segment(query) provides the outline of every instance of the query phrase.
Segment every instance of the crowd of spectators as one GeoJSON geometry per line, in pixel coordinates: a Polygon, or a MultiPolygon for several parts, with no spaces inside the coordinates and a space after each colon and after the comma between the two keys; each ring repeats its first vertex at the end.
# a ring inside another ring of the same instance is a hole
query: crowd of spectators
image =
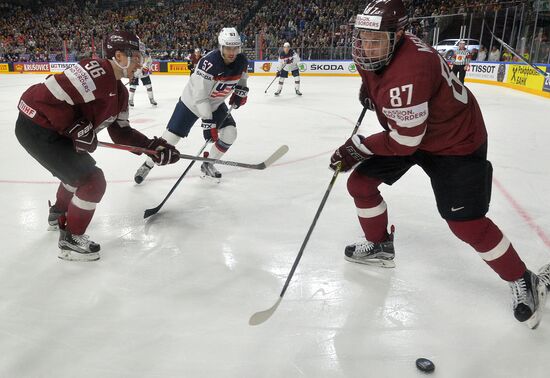
{"type": "MultiPolygon", "coordinates": [[[[323,58],[342,59],[350,57],[350,43],[355,15],[364,10],[365,0],[297,0],[281,4],[279,0],[235,0],[215,1],[183,0],[144,0],[106,9],[100,0],[66,0],[61,3],[55,0],[39,0],[32,9],[0,2],[0,61],[28,61],[75,60],[94,54],[101,55],[101,41],[108,31],[119,29],[134,30],[141,37],[156,59],[183,60],[194,48],[211,49],[217,46],[217,34],[223,26],[233,26],[239,28],[244,45],[251,54],[260,53],[252,58],[273,58],[282,44],[288,42],[299,50],[304,59],[316,59],[323,58]]],[[[437,17],[443,15],[496,10],[504,4],[509,6],[526,0],[507,1],[487,0],[403,0],[412,19],[410,31],[431,43],[433,26],[442,26],[448,17],[437,17]]]]}
{"type": "Polygon", "coordinates": [[[211,49],[217,44],[217,35],[223,26],[238,26],[259,3],[255,0],[227,0],[220,2],[200,1],[196,0],[155,2],[149,5],[141,2],[118,8],[100,8],[95,1],[67,0],[61,3],[54,0],[50,7],[47,0],[43,0],[43,6],[32,9],[7,3],[0,3],[0,60],[9,61],[42,61],[57,60],[61,57],[73,60],[96,53],[100,55],[102,38],[112,30],[131,30],[136,32],[149,49],[153,51],[157,58],[180,60],[196,47],[211,49]]]}

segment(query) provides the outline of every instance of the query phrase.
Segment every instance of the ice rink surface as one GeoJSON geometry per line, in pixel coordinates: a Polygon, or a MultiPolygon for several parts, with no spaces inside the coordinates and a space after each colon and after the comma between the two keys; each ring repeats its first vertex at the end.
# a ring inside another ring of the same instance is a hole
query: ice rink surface
{"type": "MultiPolygon", "coordinates": [[[[144,222],[143,211],[159,204],[189,162],[183,161],[168,167],[156,167],[142,186],[134,184],[133,175],[144,159],[126,152],[99,148],[93,155],[108,180],[107,191],[87,232],[102,248],[100,262],[73,263],[57,259],[57,232],[46,232],[47,200],[54,200],[58,182],[23,150],[13,134],[19,96],[29,85],[44,80],[41,75],[1,75],[0,80],[0,135],[2,142],[0,180],[2,251],[0,255],[0,377],[422,377],[414,362],[419,357],[428,357],[437,365],[433,377],[549,377],[550,303],[540,327],[534,331],[512,318],[509,287],[468,246],[454,237],[438,214],[427,176],[416,167],[392,187],[382,186],[391,222],[396,228],[396,269],[384,269],[349,263],[343,259],[343,248],[362,237],[353,202],[346,189],[347,173],[339,177],[284,299],[270,321],[252,328],[247,321],[254,312],[266,309],[275,302],[333,173],[327,169],[330,153],[349,137],[361,109],[357,99],[359,78],[302,78],[302,98],[294,94],[292,80],[287,80],[280,98],[263,92],[273,77],[251,77],[249,103],[233,112],[240,136],[224,158],[257,164],[284,143],[290,147],[289,153],[267,171],[256,171],[219,166],[224,176],[220,185],[201,179],[197,163],[158,215],[144,222]]],[[[550,123],[550,100],[508,89],[469,83],[481,106],[489,131],[489,158],[494,166],[494,182],[490,217],[501,227],[532,271],[550,261],[550,123]]],[[[153,75],[152,81],[158,108],[149,105],[144,87],[138,87],[130,122],[148,136],[161,135],[188,77],[153,75]]],[[[182,153],[196,154],[203,142],[201,128],[196,123],[189,138],[177,145],[182,153]]],[[[382,130],[373,113],[368,113],[359,132],[366,135],[382,130]]],[[[98,139],[109,141],[108,133],[102,130],[98,139]]]]}

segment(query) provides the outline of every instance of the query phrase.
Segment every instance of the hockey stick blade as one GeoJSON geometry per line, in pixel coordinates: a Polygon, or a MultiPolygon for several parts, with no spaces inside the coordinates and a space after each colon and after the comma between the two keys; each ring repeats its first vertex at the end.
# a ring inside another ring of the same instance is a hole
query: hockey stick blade
{"type": "Polygon", "coordinates": [[[265,169],[279,159],[288,152],[289,148],[285,144],[276,150],[272,155],[267,158],[264,162],[256,164],[250,164],[231,161],[214,159],[183,154],[180,154],[180,158],[190,160],[209,162],[213,164],[218,164],[231,166],[252,169],[257,170],[261,170],[265,169]]]}
{"type": "Polygon", "coordinates": [[[282,300],[282,296],[281,295],[274,305],[270,308],[266,310],[257,312],[252,315],[249,320],[249,325],[254,326],[262,324],[268,320],[272,315],[278,307],[282,300]]]}

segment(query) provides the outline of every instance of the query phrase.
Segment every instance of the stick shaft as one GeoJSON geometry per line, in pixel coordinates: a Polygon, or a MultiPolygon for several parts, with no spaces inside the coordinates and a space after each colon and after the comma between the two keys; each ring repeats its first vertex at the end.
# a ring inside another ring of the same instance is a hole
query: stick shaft
{"type": "MultiPolygon", "coordinates": [[[[331,179],[320,204],[318,208],[314,217],[313,221],[310,226],[296,258],[291,269],[280,294],[281,299],[283,297],[288,287],[301,258],[311,235],[314,229],[327,200],[333,187],[338,175],[340,171],[340,166],[338,166],[333,175],[331,179]]],[[[364,107],[358,119],[352,132],[352,136],[356,134],[361,124],[366,112],[367,108],[364,107]]]]}

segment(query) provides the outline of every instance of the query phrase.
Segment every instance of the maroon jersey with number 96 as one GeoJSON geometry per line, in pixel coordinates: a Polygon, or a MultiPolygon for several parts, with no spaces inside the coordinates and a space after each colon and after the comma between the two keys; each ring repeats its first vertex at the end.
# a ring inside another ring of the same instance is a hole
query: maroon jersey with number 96
{"type": "Polygon", "coordinates": [[[389,156],[403,156],[413,154],[417,149],[439,155],[467,155],[478,149],[487,140],[487,133],[479,106],[473,95],[450,70],[447,64],[435,50],[416,37],[406,33],[390,63],[381,73],[370,72],[359,69],[363,85],[374,105],[379,120],[386,131],[372,135],[364,139],[363,143],[374,155],[389,156]]]}
{"type": "Polygon", "coordinates": [[[92,124],[96,133],[109,125],[108,131],[114,142],[137,146],[145,145],[149,141],[147,137],[130,127],[128,119],[128,91],[121,81],[116,79],[111,63],[104,59],[84,59],[58,75],[51,75],[42,83],[32,86],[23,93],[18,105],[19,110],[33,121],[37,125],[54,130],[62,134],[80,120],[87,120],[92,124]]]}

